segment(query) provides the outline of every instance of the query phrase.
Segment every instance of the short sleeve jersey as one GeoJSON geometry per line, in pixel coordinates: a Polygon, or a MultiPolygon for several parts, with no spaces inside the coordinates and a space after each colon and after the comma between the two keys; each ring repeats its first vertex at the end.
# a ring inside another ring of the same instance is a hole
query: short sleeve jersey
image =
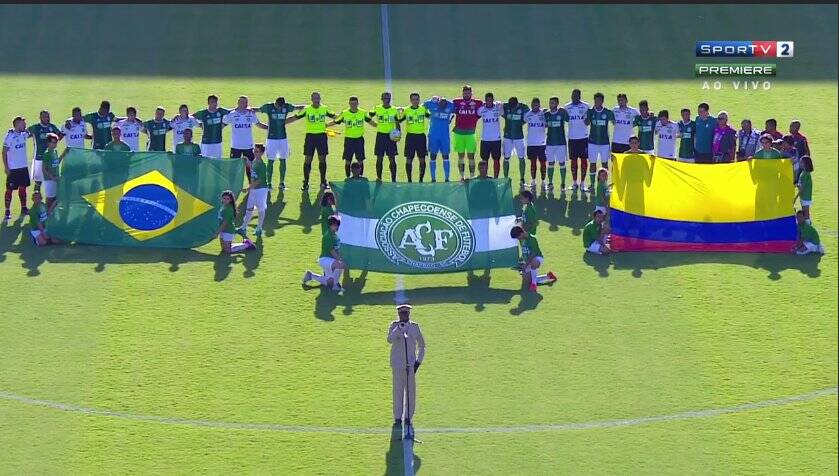
{"type": "Polygon", "coordinates": [[[522,218],[522,224],[525,229],[528,233],[532,235],[536,233],[537,228],[539,224],[535,207],[533,203],[528,203],[523,207],[522,218]]]}
{"type": "Polygon", "coordinates": [[[447,101],[445,107],[442,106],[439,101],[435,101],[429,100],[424,103],[424,107],[430,112],[430,119],[429,136],[444,136],[448,135],[449,131],[448,127],[454,114],[454,108],[453,104],[447,101]]]}
{"type": "Polygon", "coordinates": [[[93,147],[95,149],[100,149],[111,140],[111,130],[115,123],[115,115],[110,112],[104,116],[100,116],[98,112],[92,112],[83,116],[84,121],[92,125],[93,147]]]}
{"type": "Polygon", "coordinates": [[[799,224],[798,227],[799,235],[802,241],[808,242],[812,243],[816,245],[820,245],[820,238],[818,233],[815,228],[811,225],[805,222],[806,223],[799,224]]]}
{"type": "Polygon", "coordinates": [[[324,234],[322,238],[321,257],[326,257],[331,258],[333,257],[331,253],[332,250],[338,251],[340,248],[340,240],[336,233],[329,230],[329,232],[324,234]]]}
{"type": "Polygon", "coordinates": [[[696,125],[694,121],[690,121],[686,123],[681,120],[678,124],[681,137],[679,149],[679,158],[684,158],[689,159],[695,157],[695,147],[696,125]]]}
{"type": "Polygon", "coordinates": [[[557,109],[556,111],[546,110],[545,113],[545,118],[547,126],[547,140],[546,142],[548,146],[556,146],[560,145],[565,146],[567,141],[566,142],[565,126],[568,121],[568,113],[563,109],[557,109]]]}
{"type": "Polygon", "coordinates": [[[524,105],[519,103],[514,106],[504,103],[502,116],[505,120],[504,127],[504,138],[515,140],[524,138],[524,134],[523,127],[525,123],[524,115],[530,110],[524,105]]]}
{"type": "Polygon", "coordinates": [[[385,107],[382,105],[377,105],[373,111],[368,112],[368,114],[371,118],[375,118],[377,123],[377,132],[380,133],[387,134],[396,128],[398,110],[395,106],[385,107]]]}
{"type": "Polygon", "coordinates": [[[595,241],[599,238],[602,229],[602,225],[593,220],[590,221],[584,226],[582,234],[582,240],[584,248],[588,248],[595,241]]]}
{"type": "Polygon", "coordinates": [[[192,129],[194,134],[196,128],[198,127],[199,121],[190,115],[184,118],[178,115],[171,121],[171,125],[173,133],[173,139],[175,146],[184,142],[183,134],[186,129],[192,129]]]}
{"type": "Polygon", "coordinates": [[[308,105],[303,109],[296,113],[296,117],[305,117],[306,125],[306,132],[309,134],[326,134],[326,118],[335,118],[335,114],[330,111],[327,106],[322,104],[317,107],[312,105],[308,105]]]}
{"type": "Polygon", "coordinates": [[[640,142],[640,149],[647,151],[654,149],[654,144],[655,126],[658,120],[654,115],[649,114],[645,118],[640,115],[636,116],[634,123],[638,128],[638,135],[640,142]]]}
{"type": "Polygon", "coordinates": [[[285,103],[281,106],[277,106],[276,103],[268,103],[263,105],[259,108],[259,112],[267,114],[268,118],[268,139],[287,139],[286,124],[286,120],[295,109],[293,105],[285,103]]]}
{"type": "Polygon", "coordinates": [[[598,180],[596,185],[595,192],[595,205],[598,206],[605,207],[607,202],[607,198],[609,193],[609,188],[607,182],[602,182],[598,180]]]}
{"type": "Polygon", "coordinates": [[[543,256],[537,239],[535,235],[528,233],[528,236],[521,243],[522,258],[526,261],[528,261],[534,257],[538,256],[541,257],[543,256]]]}
{"type": "Polygon", "coordinates": [[[47,149],[42,156],[42,169],[45,181],[49,177],[58,177],[59,175],[60,162],[58,153],[55,149],[51,150],[47,149]]]}
{"type": "Polygon", "coordinates": [[[761,149],[755,152],[754,157],[757,159],[778,159],[782,158],[781,152],[773,148],[767,150],[761,149]]]}
{"type": "Polygon", "coordinates": [[[61,132],[54,124],[50,123],[45,125],[40,123],[28,127],[27,129],[35,140],[36,148],[34,159],[40,161],[46,148],[46,141],[48,133],[53,133],[57,135],[61,134],[61,132]]]}
{"type": "Polygon", "coordinates": [[[658,141],[658,145],[656,155],[660,157],[671,158],[675,158],[676,148],[676,143],[679,132],[678,124],[674,122],[668,122],[666,125],[659,121],[656,125],[655,129],[658,141]]]}
{"type": "Polygon", "coordinates": [[[234,233],[236,228],[235,223],[235,211],[232,206],[226,205],[222,205],[218,213],[218,217],[219,225],[223,225],[222,232],[225,233],[234,233]]]}
{"type": "Polygon", "coordinates": [[[162,121],[150,120],[144,122],[144,127],[149,137],[147,150],[152,151],[166,151],[166,136],[171,127],[170,121],[166,119],[160,120],[162,121]]]}
{"type": "Polygon", "coordinates": [[[617,106],[612,109],[614,117],[614,127],[612,140],[614,143],[625,144],[629,144],[629,139],[634,133],[634,118],[639,115],[637,109],[630,107],[621,108],[617,106]]]}
{"type": "Polygon", "coordinates": [[[258,189],[262,189],[267,188],[267,168],[266,164],[264,160],[253,160],[251,164],[251,174],[250,172],[251,180],[255,182],[257,179],[260,183],[253,188],[258,189]]]}
{"type": "Polygon", "coordinates": [[[72,118],[68,118],[61,131],[64,135],[64,139],[66,147],[80,148],[84,148],[85,143],[84,142],[87,134],[86,129],[86,124],[84,120],[75,123],[72,118]]]}
{"type": "Polygon", "coordinates": [[[182,143],[175,145],[175,154],[181,155],[194,156],[201,156],[201,150],[199,144],[191,143],[187,144],[182,142],[182,143]]]}
{"type": "Polygon", "coordinates": [[[192,115],[201,123],[203,130],[201,144],[220,144],[222,141],[222,130],[224,126],[223,119],[230,111],[223,108],[217,108],[214,112],[207,109],[201,110],[192,115]]]}
{"type": "Polygon", "coordinates": [[[131,150],[136,152],[140,150],[139,145],[140,134],[144,126],[139,120],[129,121],[126,118],[117,122],[117,126],[121,132],[121,141],[125,142],[131,149],[131,150]]]}
{"type": "Polygon", "coordinates": [[[528,126],[527,143],[528,146],[544,146],[546,143],[546,123],[544,113],[542,110],[534,111],[530,110],[524,115],[524,119],[528,126]]]}
{"type": "Polygon", "coordinates": [[[804,170],[803,169],[799,176],[800,200],[811,201],[812,199],[813,185],[811,172],[804,170]]]}
{"type": "Polygon", "coordinates": [[[500,119],[503,113],[503,104],[500,102],[496,102],[492,104],[485,104],[478,109],[478,114],[482,120],[482,127],[481,140],[486,141],[497,141],[501,140],[501,124],[500,119]]]}
{"type": "Polygon", "coordinates": [[[37,204],[33,204],[28,213],[29,219],[29,224],[32,230],[40,229],[40,224],[46,224],[48,217],[47,208],[43,202],[37,204]]]}
{"type": "Polygon", "coordinates": [[[587,118],[590,123],[589,126],[589,143],[600,145],[605,145],[610,144],[608,127],[610,122],[615,122],[614,112],[604,107],[599,110],[592,108],[587,111],[587,118]]]}
{"type": "Polygon", "coordinates": [[[703,119],[698,116],[695,118],[696,130],[695,149],[697,153],[711,153],[712,149],[714,132],[716,125],[716,119],[709,115],[707,118],[703,119]]]}
{"type": "Polygon", "coordinates": [[[231,148],[246,150],[253,148],[253,131],[252,126],[258,122],[258,118],[254,112],[248,109],[241,111],[234,109],[222,118],[224,123],[232,126],[231,141],[231,148]]]}
{"type": "Polygon", "coordinates": [[[405,122],[405,132],[408,134],[425,134],[428,121],[430,114],[424,105],[419,105],[416,107],[410,106],[403,109],[402,113],[399,114],[397,119],[401,122],[405,122]]]}
{"type": "Polygon", "coordinates": [[[364,123],[371,120],[366,110],[359,108],[354,112],[347,108],[338,114],[335,120],[336,123],[343,123],[345,126],[345,138],[358,138],[363,137],[364,131],[364,123]]]}
{"type": "Polygon", "coordinates": [[[112,141],[103,146],[102,150],[110,151],[131,152],[132,150],[126,143],[121,141],[118,144],[112,141]]]}
{"type": "Polygon", "coordinates": [[[564,107],[569,116],[568,138],[572,140],[588,138],[589,131],[587,126],[584,121],[590,108],[589,104],[581,100],[579,103],[575,104],[572,102],[567,103],[564,107]]]}
{"type": "Polygon", "coordinates": [[[468,99],[461,98],[455,98],[452,102],[454,106],[455,114],[455,120],[454,133],[463,135],[474,134],[479,117],[478,110],[483,105],[483,101],[472,98],[468,99]]]}
{"type": "Polygon", "coordinates": [[[10,169],[14,169],[27,168],[28,162],[26,151],[26,142],[30,135],[29,131],[26,130],[19,132],[13,129],[9,129],[4,140],[3,146],[7,151],[8,165],[10,169]]]}

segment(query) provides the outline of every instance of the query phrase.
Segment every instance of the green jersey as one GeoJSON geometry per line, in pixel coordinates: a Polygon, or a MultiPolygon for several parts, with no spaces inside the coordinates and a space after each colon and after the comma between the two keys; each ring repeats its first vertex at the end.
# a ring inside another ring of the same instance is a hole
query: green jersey
{"type": "Polygon", "coordinates": [[[767,149],[761,149],[755,152],[754,158],[759,159],[778,159],[782,158],[781,152],[774,148],[767,149]]]}
{"type": "Polygon", "coordinates": [[[130,152],[131,148],[125,142],[121,142],[117,143],[111,141],[101,148],[103,149],[101,150],[112,151],[130,152]]]}
{"type": "Polygon", "coordinates": [[[337,252],[340,248],[340,240],[336,233],[335,233],[330,230],[324,234],[322,238],[322,242],[321,257],[333,258],[331,251],[335,250],[337,252]]]}
{"type": "Polygon", "coordinates": [[[658,121],[657,117],[653,115],[649,115],[644,119],[640,114],[634,118],[634,125],[638,127],[638,135],[640,142],[639,149],[646,151],[650,151],[654,149],[654,135],[656,122],[658,121]]]}
{"type": "Polygon", "coordinates": [[[382,105],[378,105],[374,109],[368,113],[370,117],[375,117],[377,122],[377,132],[387,134],[396,128],[398,112],[396,107],[391,106],[386,108],[382,105]]]}
{"type": "Polygon", "coordinates": [[[598,180],[596,185],[595,192],[595,206],[606,206],[609,188],[607,182],[602,182],[598,180]]]}
{"type": "Polygon", "coordinates": [[[183,143],[175,145],[175,154],[180,155],[197,156],[201,155],[201,150],[199,145],[194,143],[183,143]]]}
{"type": "Polygon", "coordinates": [[[354,112],[350,111],[350,109],[346,109],[337,115],[335,123],[345,123],[345,131],[344,133],[346,138],[359,138],[363,137],[364,131],[364,123],[373,120],[368,116],[368,112],[363,109],[359,108],[354,112]]]}
{"type": "Polygon", "coordinates": [[[222,130],[224,126],[223,119],[230,111],[223,108],[218,108],[214,111],[209,111],[209,109],[200,110],[192,115],[201,123],[203,130],[201,144],[218,144],[222,142],[222,130]]]}
{"type": "Polygon", "coordinates": [[[799,177],[800,199],[803,201],[812,201],[813,184],[812,179],[811,172],[804,170],[802,170],[799,177]]]}
{"type": "Polygon", "coordinates": [[[544,113],[547,126],[547,140],[546,145],[551,146],[566,145],[565,125],[569,120],[569,114],[563,109],[558,109],[554,112],[547,110],[544,113]]]}
{"type": "Polygon", "coordinates": [[[268,115],[268,139],[287,139],[286,126],[286,118],[295,110],[293,105],[285,104],[279,107],[274,103],[263,104],[259,109],[259,111],[268,115]]]}
{"type": "Polygon", "coordinates": [[[100,116],[98,112],[92,112],[83,116],[84,121],[92,125],[93,144],[92,149],[102,149],[105,145],[111,141],[111,130],[115,123],[115,115],[109,112],[106,116],[100,116]]]}
{"type": "Polygon", "coordinates": [[[60,162],[58,154],[55,149],[48,149],[43,153],[42,162],[42,168],[44,180],[53,180],[59,177],[59,168],[60,162]]]}
{"type": "Polygon", "coordinates": [[[524,115],[528,112],[529,108],[520,103],[513,107],[504,103],[502,116],[505,120],[503,137],[506,139],[523,139],[524,137],[523,127],[525,123],[524,115]]]}
{"type": "Polygon", "coordinates": [[[535,235],[527,233],[529,234],[524,240],[520,242],[521,246],[522,257],[525,262],[527,262],[531,259],[536,256],[543,257],[542,253],[535,235]]]}
{"type": "Polygon", "coordinates": [[[602,229],[602,225],[592,220],[587,223],[584,227],[582,234],[582,238],[583,244],[586,249],[590,247],[592,243],[598,240],[600,236],[602,229]]]}
{"type": "Polygon", "coordinates": [[[29,223],[32,230],[40,229],[41,224],[45,225],[48,217],[47,208],[43,202],[32,205],[28,212],[29,219],[29,223]]]}
{"type": "Polygon", "coordinates": [[[166,151],[166,135],[172,128],[169,120],[164,119],[160,121],[152,120],[145,121],[143,125],[149,137],[147,148],[148,151],[166,151]]]}
{"type": "Polygon", "coordinates": [[[326,118],[333,118],[337,116],[329,110],[327,106],[321,104],[320,106],[316,107],[309,105],[296,113],[296,117],[306,117],[306,132],[309,134],[326,134],[326,118]]]}
{"type": "Polygon", "coordinates": [[[681,136],[678,157],[681,158],[695,158],[695,148],[696,126],[695,121],[690,121],[687,123],[681,120],[678,124],[681,136]]]}
{"type": "Polygon", "coordinates": [[[539,223],[535,207],[533,203],[529,203],[523,206],[522,220],[522,224],[524,229],[530,234],[535,234],[539,223]]]}
{"type": "Polygon", "coordinates": [[[41,123],[39,123],[26,128],[34,138],[36,146],[36,148],[34,160],[41,160],[45,150],[46,150],[47,135],[51,132],[61,137],[61,132],[55,125],[50,123],[45,125],[41,123]]]}
{"type": "Polygon", "coordinates": [[[416,107],[411,106],[404,109],[397,119],[401,122],[406,121],[406,134],[425,134],[426,130],[426,118],[430,117],[430,114],[424,106],[420,105],[416,107]]]}
{"type": "Polygon", "coordinates": [[[332,216],[335,212],[332,206],[325,206],[321,208],[320,218],[322,233],[324,235],[328,234],[329,232],[328,220],[330,216],[332,216]]]}
{"type": "Polygon", "coordinates": [[[254,159],[251,163],[251,170],[250,175],[252,182],[257,181],[261,182],[253,188],[260,189],[267,188],[267,167],[265,161],[260,159],[258,160],[254,159]]]}
{"type": "Polygon", "coordinates": [[[820,245],[820,238],[818,233],[815,228],[811,225],[805,222],[806,223],[799,224],[798,227],[799,236],[802,241],[812,243],[816,245],[820,245]]]}
{"type": "Polygon", "coordinates": [[[614,112],[604,107],[599,110],[592,108],[588,109],[586,117],[589,122],[590,131],[589,132],[589,143],[597,145],[606,145],[610,144],[608,125],[610,122],[614,124],[615,120],[614,112]]]}
{"type": "Polygon", "coordinates": [[[220,225],[223,225],[222,229],[222,233],[233,233],[236,231],[235,220],[235,210],[232,206],[226,205],[222,205],[218,213],[218,220],[220,225]]]}

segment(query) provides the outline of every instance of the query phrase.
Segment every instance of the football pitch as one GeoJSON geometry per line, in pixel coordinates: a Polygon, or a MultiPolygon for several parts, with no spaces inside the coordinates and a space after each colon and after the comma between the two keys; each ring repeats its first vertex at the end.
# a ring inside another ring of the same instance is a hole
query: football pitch
{"type": "MultiPolygon", "coordinates": [[[[801,119],[815,163],[813,219],[828,252],[823,256],[699,253],[628,253],[605,257],[585,256],[579,235],[594,206],[589,196],[569,193],[537,198],[545,266],[560,278],[537,293],[522,292],[514,270],[402,277],[351,270],[344,295],[300,287],[303,271],[316,268],[321,239],[318,192],[301,193],[303,124],[290,124],[289,190],[271,192],[264,235],[256,251],[232,258],[220,255],[217,241],[193,250],[155,250],[67,245],[38,249],[29,241],[26,220],[0,226],[0,474],[208,473],[335,474],[406,474],[403,444],[390,436],[391,380],[386,333],[397,300],[409,300],[428,344],[426,360],[418,374],[417,437],[412,466],[417,474],[837,474],[837,159],[836,6],[783,9],[786,27],[770,39],[760,13],[746,7],[579,7],[580,18],[610,24],[618,16],[650,30],[650,55],[632,32],[626,45],[613,31],[596,38],[574,30],[566,7],[396,6],[389,10],[393,102],[404,106],[411,91],[454,98],[468,81],[478,97],[492,90],[498,99],[559,96],[563,104],[576,87],[587,101],[600,90],[611,107],[618,92],[626,92],[632,105],[646,98],[654,111],[710,104],[712,113],[726,109],[735,128],[748,116],[758,128],[771,116],[785,132],[791,119],[801,119]],[[743,38],[796,40],[801,62],[781,66],[769,90],[704,89],[692,71],[694,40],[717,38],[741,13],[750,17],[743,38]],[[476,42],[466,44],[452,17],[469,13],[476,19],[476,42]],[[700,35],[686,30],[717,15],[721,19],[700,35]],[[534,29],[558,45],[532,46],[534,29]]],[[[89,113],[107,98],[119,116],[132,104],[145,120],[159,104],[170,114],[183,102],[198,111],[212,92],[228,107],[243,93],[256,107],[280,96],[301,105],[315,89],[332,110],[343,109],[350,94],[372,109],[385,86],[379,6],[347,7],[258,6],[240,7],[94,7],[97,11],[0,6],[0,18],[19,18],[0,34],[8,47],[0,55],[0,121],[24,114],[32,125],[43,108],[59,126],[75,105],[89,113]],[[62,48],[55,58],[36,61],[34,53],[50,45],[62,48]],[[217,18],[221,39],[210,39],[200,24],[217,18]],[[91,49],[86,37],[95,30],[109,40],[91,49]],[[28,42],[26,24],[44,25],[28,42]],[[248,25],[239,38],[233,33],[238,22],[248,25]],[[119,37],[136,26],[138,38],[119,37]],[[72,35],[78,49],[60,42],[72,35]],[[107,21],[119,13],[127,24],[107,21]],[[305,24],[319,18],[315,33],[305,24]]],[[[343,178],[341,137],[330,139],[329,178],[343,178]]],[[[372,129],[367,134],[367,171],[373,170],[372,129]]],[[[399,158],[399,180],[405,180],[404,160],[399,158]]]]}

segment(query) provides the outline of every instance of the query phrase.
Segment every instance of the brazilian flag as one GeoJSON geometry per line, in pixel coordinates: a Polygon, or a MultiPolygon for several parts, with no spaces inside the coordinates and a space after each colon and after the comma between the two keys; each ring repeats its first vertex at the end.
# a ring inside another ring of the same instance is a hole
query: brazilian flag
{"type": "Polygon", "coordinates": [[[222,191],[230,189],[237,197],[242,188],[244,171],[241,161],[177,155],[165,152],[125,152],[90,150],[69,148],[63,157],[58,192],[58,205],[46,225],[50,234],[62,240],[90,244],[138,247],[191,248],[205,244],[215,238],[218,227],[217,213],[222,191]]]}

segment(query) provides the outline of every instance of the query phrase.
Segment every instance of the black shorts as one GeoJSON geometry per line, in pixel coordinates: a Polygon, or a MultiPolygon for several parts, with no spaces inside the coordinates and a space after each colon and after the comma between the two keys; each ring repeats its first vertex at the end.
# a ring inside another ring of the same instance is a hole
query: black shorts
{"type": "Polygon", "coordinates": [[[304,156],[312,156],[316,153],[323,156],[328,155],[328,143],[327,134],[325,133],[306,133],[304,143],[303,152],[304,156]]]}
{"type": "Polygon", "coordinates": [[[250,161],[254,160],[254,154],[253,149],[244,149],[230,148],[230,158],[246,158],[250,161]]]}
{"type": "Polygon", "coordinates": [[[569,159],[577,159],[579,158],[584,159],[588,158],[588,138],[583,138],[581,139],[568,139],[568,147],[569,159]]]}
{"type": "Polygon", "coordinates": [[[8,174],[6,178],[6,184],[7,188],[11,189],[15,189],[21,187],[27,187],[31,185],[30,179],[29,168],[19,168],[17,169],[11,169],[8,174]]]}
{"type": "Polygon", "coordinates": [[[397,154],[396,142],[393,141],[388,133],[382,133],[377,133],[374,149],[374,154],[378,157],[382,157],[386,155],[391,158],[394,158],[397,154]]]}
{"type": "Polygon", "coordinates": [[[365,143],[363,137],[353,138],[346,137],[344,140],[343,161],[351,161],[354,156],[357,161],[361,161],[365,160],[365,143]]]}
{"type": "Polygon", "coordinates": [[[546,146],[541,145],[539,146],[527,146],[526,151],[527,158],[531,160],[538,160],[542,161],[546,160],[546,146]]]}
{"type": "Polygon", "coordinates": [[[426,137],[425,133],[417,134],[408,133],[405,136],[404,156],[409,160],[413,159],[415,155],[421,159],[425,159],[428,154],[426,137]]]}
{"type": "Polygon", "coordinates": [[[611,146],[611,152],[614,153],[624,153],[630,149],[630,148],[629,144],[615,143],[614,141],[611,146]]]}
{"type": "Polygon", "coordinates": [[[492,141],[483,141],[483,139],[480,143],[480,156],[481,160],[487,161],[491,158],[494,160],[500,160],[502,152],[502,140],[492,141]]]}
{"type": "Polygon", "coordinates": [[[695,155],[695,163],[713,163],[713,154],[710,152],[706,153],[700,152],[696,152],[695,155]]]}

